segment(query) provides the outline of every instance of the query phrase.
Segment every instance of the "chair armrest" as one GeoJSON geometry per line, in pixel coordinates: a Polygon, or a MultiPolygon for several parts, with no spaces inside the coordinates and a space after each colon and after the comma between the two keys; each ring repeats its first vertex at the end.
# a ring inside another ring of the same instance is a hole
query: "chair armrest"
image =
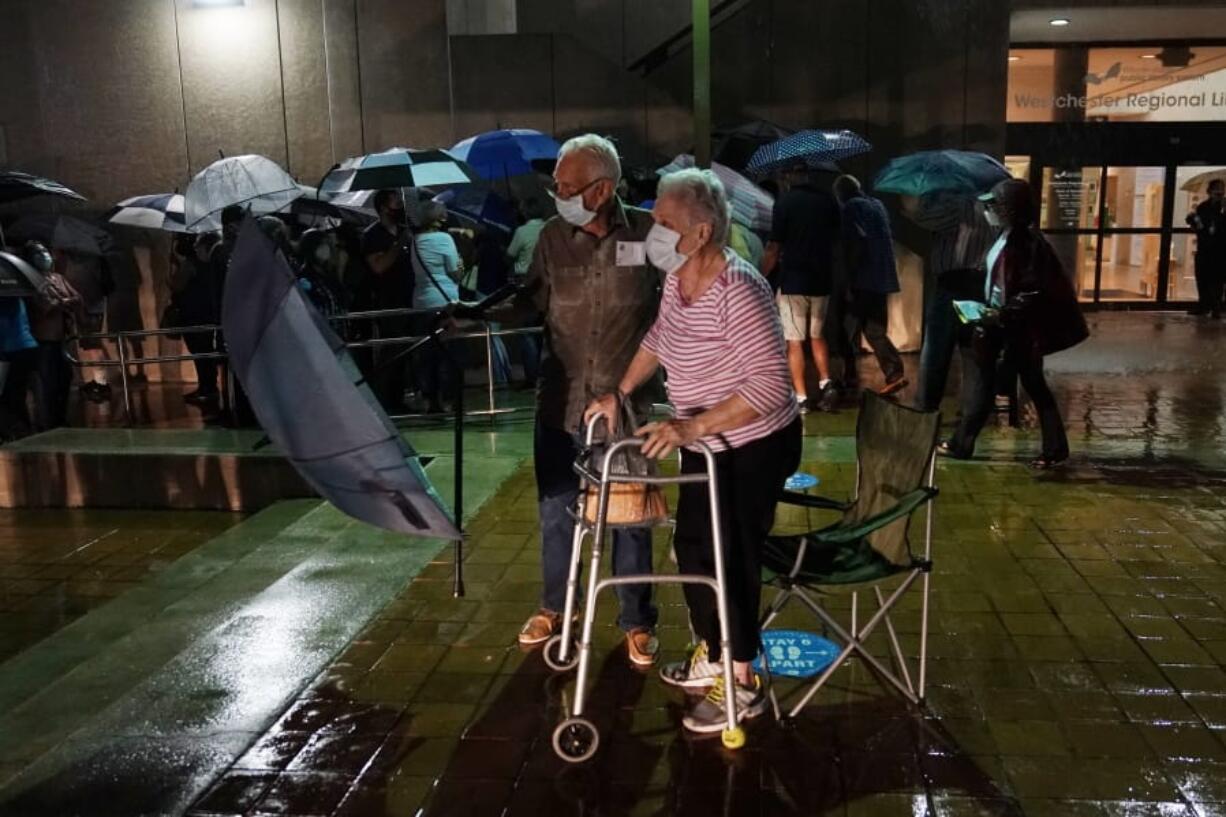
{"type": "Polygon", "coordinates": [[[780,494],[779,501],[787,504],[828,510],[845,511],[851,507],[851,503],[840,502],[829,498],[785,490],[780,494]]]}
{"type": "Polygon", "coordinates": [[[851,526],[839,526],[816,534],[815,538],[821,541],[836,544],[843,544],[857,540],[899,519],[910,515],[919,507],[935,498],[939,492],[936,487],[921,487],[905,495],[893,506],[851,526]]]}

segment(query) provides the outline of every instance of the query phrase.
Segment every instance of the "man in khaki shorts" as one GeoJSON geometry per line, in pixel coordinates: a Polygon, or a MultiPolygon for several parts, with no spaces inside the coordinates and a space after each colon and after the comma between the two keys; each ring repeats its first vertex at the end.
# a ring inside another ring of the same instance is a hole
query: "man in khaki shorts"
{"type": "Polygon", "coordinates": [[[788,189],[776,200],[770,237],[763,262],[763,274],[774,279],[779,291],[777,299],[794,387],[802,410],[809,406],[805,376],[805,341],[809,343],[819,376],[817,406],[830,409],[837,394],[830,378],[828,346],[822,335],[828,299],[833,286],[834,250],[840,235],[840,207],[827,185],[818,186],[814,173],[802,165],[789,171],[786,178],[788,189]]]}

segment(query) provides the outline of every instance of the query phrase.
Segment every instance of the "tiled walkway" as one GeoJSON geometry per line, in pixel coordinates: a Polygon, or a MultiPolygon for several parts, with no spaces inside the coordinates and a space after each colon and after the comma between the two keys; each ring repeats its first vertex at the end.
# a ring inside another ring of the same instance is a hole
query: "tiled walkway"
{"type": "MultiPolygon", "coordinates": [[[[1096,344],[1051,362],[1076,453],[1071,468],[1038,477],[1022,464],[1037,445],[1033,430],[989,430],[978,460],[940,466],[927,708],[915,713],[881,690],[860,664],[839,672],[793,730],[757,722],[743,751],[730,755],[714,740],[689,740],[679,727],[684,698],[625,665],[609,603],[602,606],[591,714],[604,733],[600,755],[584,768],[563,768],[549,745],[550,732],[573,693],[573,677],[554,675],[512,641],[540,592],[533,480],[528,464],[513,472],[471,522],[465,599],[451,598],[451,567],[444,554],[379,602],[345,609],[375,611],[369,620],[344,622],[355,634],[295,595],[294,622],[316,615],[321,645],[343,644],[315,679],[292,691],[269,674],[270,695],[224,748],[217,733],[186,723],[159,744],[138,724],[132,699],[87,723],[95,749],[127,758],[119,785],[89,770],[117,766],[85,761],[71,774],[0,790],[0,814],[92,814],[183,813],[178,801],[157,792],[176,788],[176,760],[209,743],[237,757],[220,777],[201,780],[190,814],[391,815],[1096,815],[1226,816],[1226,465],[1223,461],[1225,363],[1205,354],[1226,332],[1187,320],[1109,314],[1098,319],[1096,344]]],[[[804,469],[822,477],[822,493],[846,495],[854,475],[851,413],[808,417],[804,469]]],[[[150,724],[186,718],[229,682],[224,673],[203,684],[188,670],[181,689],[146,683],[150,724]]],[[[255,673],[289,667],[271,630],[263,630],[231,670],[255,673]]],[[[680,593],[662,589],[661,643],[671,658],[688,637],[680,593]]],[[[914,654],[919,620],[913,602],[898,619],[904,649],[914,654]]],[[[485,442],[524,454],[526,431],[518,426],[485,442]]],[[[335,570],[352,569],[341,546],[330,557],[335,570]]],[[[657,549],[661,570],[669,570],[664,533],[657,549]]],[[[780,524],[801,527],[807,520],[788,513],[780,524]]],[[[217,672],[215,661],[197,664],[195,674],[217,672]]],[[[794,615],[779,626],[815,627],[794,615]]],[[[845,610],[846,597],[833,596],[829,606],[845,610]]]]}

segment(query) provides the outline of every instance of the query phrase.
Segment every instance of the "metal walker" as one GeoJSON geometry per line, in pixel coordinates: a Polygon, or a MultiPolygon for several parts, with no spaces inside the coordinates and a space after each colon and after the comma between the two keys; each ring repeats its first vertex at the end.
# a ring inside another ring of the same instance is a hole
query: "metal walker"
{"type": "MultiPolygon", "coordinates": [[[[599,733],[594,723],[582,716],[584,712],[597,596],[603,590],[624,584],[698,584],[710,587],[715,594],[720,627],[721,655],[731,655],[725,586],[722,538],[715,459],[711,450],[700,441],[696,444],[705,459],[706,473],[681,474],[672,477],[611,474],[610,470],[615,454],[623,449],[642,446],[644,440],[637,438],[622,439],[608,446],[600,472],[594,471],[589,462],[597,422],[605,418],[600,414],[589,420],[584,447],[573,468],[581,478],[561,632],[546,642],[542,656],[549,667],[560,672],[578,667],[574,706],[555,729],[552,738],[554,750],[562,760],[580,764],[595,755],[599,745],[599,733]],[[618,483],[643,483],[654,485],[707,483],[713,536],[715,578],[698,574],[638,575],[599,577],[603,543],[608,529],[615,526],[606,522],[611,486],[618,483]],[[577,599],[583,540],[591,534],[592,541],[581,637],[575,643],[573,625],[577,599]],[[588,485],[598,490],[597,520],[591,525],[584,520],[588,485]]],[[[726,724],[721,736],[724,746],[730,749],[740,749],[745,743],[744,729],[739,724],[735,694],[726,695],[726,724]]],[[[727,690],[734,690],[733,661],[724,660],[724,681],[727,690]]]]}

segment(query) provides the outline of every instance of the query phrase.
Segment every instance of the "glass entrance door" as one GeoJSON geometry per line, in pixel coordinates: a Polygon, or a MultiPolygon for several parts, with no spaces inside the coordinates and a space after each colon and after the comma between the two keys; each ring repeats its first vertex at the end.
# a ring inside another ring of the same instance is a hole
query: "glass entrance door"
{"type": "Polygon", "coordinates": [[[1204,196],[1208,180],[1218,175],[1226,176],[1226,167],[1105,166],[1043,167],[1040,179],[1041,210],[1040,225],[1073,278],[1081,301],[1099,303],[1167,304],[1194,301],[1196,296],[1193,266],[1195,238],[1185,222],[1186,215],[1204,196]]]}
{"type": "Polygon", "coordinates": [[[1226,180],[1226,166],[1191,165],[1178,167],[1175,171],[1172,233],[1169,265],[1168,300],[1189,302],[1197,299],[1195,276],[1195,261],[1196,237],[1185,219],[1206,198],[1208,182],[1216,177],[1226,180]]]}

